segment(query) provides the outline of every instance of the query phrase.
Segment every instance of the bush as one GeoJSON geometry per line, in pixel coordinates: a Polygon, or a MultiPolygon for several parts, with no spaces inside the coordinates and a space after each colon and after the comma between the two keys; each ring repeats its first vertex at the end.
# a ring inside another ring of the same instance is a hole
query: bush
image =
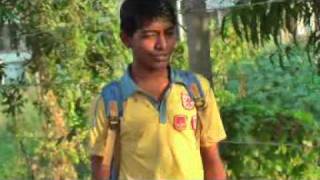
{"type": "MultiPolygon", "coordinates": [[[[319,124],[320,114],[320,103],[318,99],[320,96],[320,77],[316,75],[313,65],[307,62],[307,57],[303,50],[297,47],[291,50],[289,54],[290,58],[282,55],[284,63],[280,65],[280,59],[276,58],[270,59],[271,56],[266,53],[253,60],[242,61],[230,67],[228,75],[229,79],[226,89],[217,92],[221,105],[221,111],[229,141],[222,145],[222,151],[226,160],[231,177],[238,178],[296,179],[315,179],[320,177],[320,160],[319,156],[320,152],[320,140],[319,136],[320,132],[319,124]]],[[[275,54],[280,53],[276,50],[275,54]]]]}

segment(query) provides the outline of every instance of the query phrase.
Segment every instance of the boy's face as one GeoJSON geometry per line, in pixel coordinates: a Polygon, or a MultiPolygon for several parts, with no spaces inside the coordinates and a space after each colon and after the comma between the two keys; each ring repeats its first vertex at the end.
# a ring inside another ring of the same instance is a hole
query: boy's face
{"type": "Polygon", "coordinates": [[[133,54],[134,60],[134,64],[140,67],[140,68],[144,68],[148,69],[155,70],[163,69],[168,67],[171,55],[175,48],[176,42],[176,27],[170,22],[162,18],[160,18],[150,21],[145,21],[141,29],[139,29],[130,37],[122,33],[122,39],[124,43],[125,43],[127,47],[131,48],[133,54]]]}

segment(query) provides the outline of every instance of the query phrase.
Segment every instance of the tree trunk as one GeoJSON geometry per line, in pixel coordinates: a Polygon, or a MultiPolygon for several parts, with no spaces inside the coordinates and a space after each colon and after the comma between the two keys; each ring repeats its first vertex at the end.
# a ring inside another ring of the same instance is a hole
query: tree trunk
{"type": "Polygon", "coordinates": [[[210,18],[206,11],[206,6],[205,1],[195,0],[185,0],[183,6],[184,12],[184,17],[185,23],[187,30],[187,40],[189,52],[189,64],[192,71],[204,75],[210,82],[213,76],[212,71],[212,67],[210,57],[210,37],[209,26],[208,28],[210,18]]]}

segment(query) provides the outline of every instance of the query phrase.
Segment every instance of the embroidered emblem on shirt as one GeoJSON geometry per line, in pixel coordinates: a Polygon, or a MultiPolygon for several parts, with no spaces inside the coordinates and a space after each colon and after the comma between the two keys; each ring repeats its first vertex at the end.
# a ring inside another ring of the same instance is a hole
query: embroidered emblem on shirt
{"type": "Polygon", "coordinates": [[[182,105],[186,110],[190,110],[194,108],[194,104],[195,104],[193,100],[189,95],[185,93],[181,93],[181,97],[182,105]]]}
{"type": "Polygon", "coordinates": [[[191,126],[193,130],[196,130],[197,126],[197,116],[195,115],[196,116],[192,116],[191,121],[191,126]]]}
{"type": "Polygon", "coordinates": [[[184,115],[177,115],[175,116],[174,117],[174,128],[179,131],[181,131],[185,129],[186,127],[186,116],[184,115]]]}

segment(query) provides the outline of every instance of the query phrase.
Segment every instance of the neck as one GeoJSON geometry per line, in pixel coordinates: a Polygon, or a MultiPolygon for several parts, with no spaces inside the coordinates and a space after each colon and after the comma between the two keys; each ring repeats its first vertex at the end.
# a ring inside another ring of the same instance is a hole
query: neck
{"type": "Polygon", "coordinates": [[[133,64],[132,63],[131,70],[131,75],[136,84],[143,90],[150,95],[154,97],[158,100],[161,100],[166,88],[167,88],[170,82],[169,77],[169,72],[168,68],[152,69],[141,68],[141,66],[137,66],[133,64]]]}

